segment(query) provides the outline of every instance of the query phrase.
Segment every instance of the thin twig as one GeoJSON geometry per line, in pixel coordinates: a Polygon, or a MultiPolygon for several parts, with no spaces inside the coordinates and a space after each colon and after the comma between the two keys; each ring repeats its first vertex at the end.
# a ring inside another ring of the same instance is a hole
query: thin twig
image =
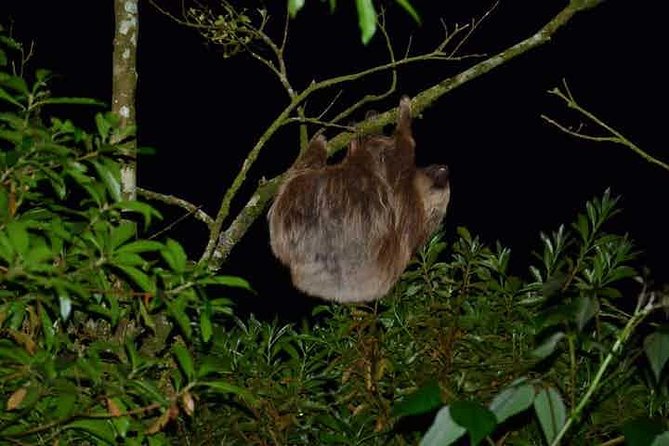
{"type": "Polygon", "coordinates": [[[545,121],[554,126],[563,132],[578,138],[599,142],[610,142],[622,145],[628,148],[647,161],[669,171],[669,164],[652,156],[635,144],[621,133],[606,123],[594,114],[578,104],[568,87],[567,83],[563,79],[563,86],[564,92],[557,87],[549,91],[549,93],[558,97],[564,101],[570,109],[576,110],[577,112],[602,129],[606,131],[609,136],[598,136],[585,134],[579,130],[572,130],[549,117],[545,115],[541,116],[545,121]]]}
{"type": "MultiPolygon", "coordinates": [[[[264,145],[290,116],[295,107],[316,91],[355,80],[370,74],[420,60],[426,60],[425,57],[419,59],[412,57],[397,62],[375,67],[356,73],[312,83],[291,102],[270,125],[250,152],[233,184],[226,193],[213,226],[210,239],[200,261],[209,263],[210,268],[218,269],[235,244],[245,233],[256,218],[262,213],[278,187],[280,176],[260,185],[244,207],[226,230],[221,232],[223,222],[228,215],[230,202],[243,182],[250,167],[264,145]]],[[[599,5],[599,0],[580,0],[571,2],[551,19],[537,32],[528,38],[485,60],[478,63],[455,76],[447,78],[416,95],[412,101],[412,114],[417,115],[434,103],[443,95],[460,86],[549,41],[555,33],[572,19],[575,14],[599,5]]],[[[335,151],[345,146],[354,135],[350,132],[343,132],[328,141],[330,151],[335,151]]],[[[374,128],[391,123],[396,115],[396,110],[392,109],[373,117],[374,128]]],[[[363,132],[372,126],[365,122],[358,127],[363,132]]]]}
{"type": "Polygon", "coordinates": [[[195,218],[203,222],[209,227],[211,227],[214,221],[210,216],[199,207],[181,198],[171,195],[164,194],[138,187],[136,192],[140,195],[150,199],[163,202],[172,205],[180,207],[189,211],[189,215],[194,215],[195,218]]]}

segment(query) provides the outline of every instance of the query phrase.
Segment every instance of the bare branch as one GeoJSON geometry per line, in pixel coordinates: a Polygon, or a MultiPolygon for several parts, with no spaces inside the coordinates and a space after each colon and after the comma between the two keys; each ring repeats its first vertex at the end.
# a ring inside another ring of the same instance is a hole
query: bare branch
{"type": "MultiPolygon", "coordinates": [[[[397,81],[397,69],[393,68],[391,72],[391,82],[386,91],[379,94],[367,94],[360,100],[338,114],[332,121],[335,122],[340,122],[344,119],[363,106],[370,103],[382,100],[394,93],[396,89],[397,81]]],[[[390,60],[392,64],[396,63],[395,54],[389,35],[385,26],[385,16],[382,10],[379,22],[379,28],[384,38],[388,52],[390,60]]]]}
{"type": "MultiPolygon", "coordinates": [[[[491,14],[495,10],[499,4],[499,0],[497,0],[491,7],[480,19],[476,20],[472,20],[471,27],[470,25],[469,30],[462,39],[458,42],[448,56],[454,56],[471,36],[478,28],[491,14]]],[[[459,31],[456,29],[455,35],[459,31]]]]}
{"type": "Polygon", "coordinates": [[[333,128],[342,130],[350,132],[355,131],[355,127],[345,125],[337,124],[333,121],[324,121],[320,119],[316,118],[307,118],[309,117],[301,118],[297,117],[293,117],[286,120],[287,123],[294,122],[303,124],[306,123],[317,125],[321,127],[333,128]]]}
{"type": "Polygon", "coordinates": [[[164,194],[138,187],[137,192],[139,195],[152,200],[158,201],[185,209],[197,219],[204,223],[210,228],[213,224],[213,219],[205,212],[201,210],[201,207],[195,205],[181,198],[171,195],[164,194]]]}
{"type": "MultiPolygon", "coordinates": [[[[227,191],[212,229],[212,235],[200,262],[207,262],[212,269],[218,269],[229,253],[231,249],[247,231],[253,221],[262,213],[277,187],[280,176],[259,186],[257,190],[225,232],[220,232],[223,221],[228,215],[230,202],[244,180],[252,162],[257,158],[259,152],[272,135],[287,121],[295,108],[310,95],[319,90],[361,78],[367,75],[420,60],[429,60],[434,55],[411,57],[358,72],[313,83],[296,96],[268,128],[251,151],[233,184],[227,191]]],[[[447,78],[414,96],[412,103],[412,114],[418,115],[438,100],[441,96],[460,86],[549,41],[558,30],[572,19],[575,14],[598,5],[600,0],[572,0],[569,4],[533,35],[496,55],[478,63],[455,76],[447,78]]],[[[394,109],[378,115],[360,124],[357,131],[364,133],[380,128],[394,120],[396,113],[394,109]]],[[[344,132],[329,140],[330,151],[335,151],[346,145],[355,134],[351,132],[344,132]]]]}
{"type": "Polygon", "coordinates": [[[601,136],[591,135],[584,133],[579,129],[573,130],[549,117],[545,115],[541,116],[545,121],[554,126],[563,132],[578,138],[598,142],[610,142],[625,146],[640,156],[647,161],[669,171],[669,164],[658,159],[649,154],[619,132],[592,113],[578,104],[568,87],[567,83],[563,81],[563,91],[556,87],[548,92],[563,100],[569,108],[574,110],[605,131],[608,136],[601,136]]]}

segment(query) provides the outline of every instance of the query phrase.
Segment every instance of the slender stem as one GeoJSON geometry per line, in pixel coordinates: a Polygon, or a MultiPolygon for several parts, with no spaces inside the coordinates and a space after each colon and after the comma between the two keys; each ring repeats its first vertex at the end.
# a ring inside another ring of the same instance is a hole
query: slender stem
{"type": "Polygon", "coordinates": [[[551,444],[551,446],[557,446],[566,433],[574,422],[579,418],[581,413],[590,401],[591,398],[597,389],[605,373],[611,362],[621,349],[624,344],[633,332],[637,325],[653,310],[652,299],[646,305],[642,307],[641,303],[644,296],[642,292],[637,305],[637,309],[618,336],[612,348],[602,362],[595,376],[586,392],[570,415],[566,422],[551,444]]]}

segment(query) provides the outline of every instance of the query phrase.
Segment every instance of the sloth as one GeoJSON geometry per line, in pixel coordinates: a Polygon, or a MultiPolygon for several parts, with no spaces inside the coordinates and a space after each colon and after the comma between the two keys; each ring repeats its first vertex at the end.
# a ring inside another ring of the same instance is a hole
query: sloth
{"type": "Polygon", "coordinates": [[[423,168],[415,167],[415,145],[411,128],[411,100],[405,96],[400,101],[396,128],[393,136],[371,135],[354,139],[349,146],[345,159],[337,165],[327,165],[326,139],[319,135],[312,139],[307,149],[289,170],[268,213],[271,249],[280,262],[289,267],[294,286],[309,295],[340,302],[362,302],[374,300],[386,295],[404,270],[416,249],[421,246],[438,227],[446,213],[450,197],[449,169],[444,165],[433,165],[423,168]]]}

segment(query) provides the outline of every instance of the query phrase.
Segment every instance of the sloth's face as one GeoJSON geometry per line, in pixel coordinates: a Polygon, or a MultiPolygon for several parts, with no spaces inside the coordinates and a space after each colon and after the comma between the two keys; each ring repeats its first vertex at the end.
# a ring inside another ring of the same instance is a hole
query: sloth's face
{"type": "Polygon", "coordinates": [[[450,191],[449,170],[446,165],[430,165],[428,167],[417,169],[414,183],[417,189],[419,195],[422,199],[426,217],[426,234],[430,234],[436,230],[444,217],[450,200],[450,191]]]}

